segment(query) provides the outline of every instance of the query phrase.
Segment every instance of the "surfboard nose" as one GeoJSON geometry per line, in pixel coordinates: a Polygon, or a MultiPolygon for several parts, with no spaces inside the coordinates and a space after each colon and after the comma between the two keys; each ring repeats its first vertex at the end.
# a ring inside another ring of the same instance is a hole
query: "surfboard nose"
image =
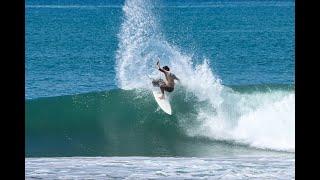
{"type": "Polygon", "coordinates": [[[163,94],[161,92],[157,91],[152,91],[155,99],[160,108],[166,113],[170,115],[172,115],[172,111],[171,106],[169,100],[169,98],[167,97],[163,99],[158,98],[163,94]]]}

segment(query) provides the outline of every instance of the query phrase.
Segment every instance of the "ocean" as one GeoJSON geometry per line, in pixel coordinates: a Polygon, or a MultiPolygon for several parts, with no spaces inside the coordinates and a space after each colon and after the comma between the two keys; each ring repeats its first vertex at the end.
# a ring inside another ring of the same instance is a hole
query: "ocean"
{"type": "Polygon", "coordinates": [[[28,0],[25,6],[26,40],[25,125],[26,179],[225,179],[295,179],[295,173],[295,22],[295,1],[231,1],[135,0],[115,1],[107,0],[89,1],[28,0]],[[168,116],[159,108],[152,95],[149,75],[156,78],[161,76],[155,65],[158,58],[162,66],[167,65],[181,80],[169,96],[173,114],[168,116]]]}

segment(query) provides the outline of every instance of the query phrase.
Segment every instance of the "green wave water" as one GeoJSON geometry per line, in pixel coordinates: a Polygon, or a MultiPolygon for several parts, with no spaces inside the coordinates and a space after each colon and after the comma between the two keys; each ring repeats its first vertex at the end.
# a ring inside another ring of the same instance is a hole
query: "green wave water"
{"type": "MultiPolygon", "coordinates": [[[[224,140],[199,136],[191,136],[187,133],[184,125],[195,126],[201,122],[197,121],[197,107],[204,106],[206,102],[201,102],[191,95],[186,94],[182,89],[178,89],[172,93],[171,103],[173,111],[172,116],[166,114],[159,109],[150,91],[129,90],[122,90],[118,89],[104,92],[95,92],[83,94],[41,98],[30,100],[26,100],[26,156],[32,157],[37,156],[211,156],[217,154],[226,153],[257,152],[262,150],[250,147],[244,143],[240,143],[230,140],[224,140]]],[[[294,92],[294,87],[286,85],[275,85],[271,86],[258,86],[232,87],[236,93],[247,94],[254,94],[258,92],[269,93],[276,91],[282,91],[290,93],[294,92]]]]}

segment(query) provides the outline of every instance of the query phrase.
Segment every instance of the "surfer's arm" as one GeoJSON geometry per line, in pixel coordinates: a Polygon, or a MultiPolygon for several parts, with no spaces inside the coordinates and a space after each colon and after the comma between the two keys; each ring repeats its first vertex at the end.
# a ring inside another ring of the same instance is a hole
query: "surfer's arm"
{"type": "Polygon", "coordinates": [[[180,79],[175,75],[173,77],[174,79],[179,81],[180,83],[180,79]]]}
{"type": "Polygon", "coordinates": [[[160,64],[158,60],[157,65],[158,70],[164,73],[166,73],[166,71],[160,67],[160,64]]]}
{"type": "Polygon", "coordinates": [[[159,67],[158,70],[164,73],[166,73],[166,71],[159,67]]]}

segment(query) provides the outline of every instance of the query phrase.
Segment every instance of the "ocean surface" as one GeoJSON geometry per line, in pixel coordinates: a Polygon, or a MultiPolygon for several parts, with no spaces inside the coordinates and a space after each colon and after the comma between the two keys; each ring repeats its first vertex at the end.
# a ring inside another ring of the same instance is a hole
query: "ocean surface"
{"type": "Polygon", "coordinates": [[[166,0],[86,1],[28,0],[25,5],[26,33],[25,93],[26,131],[25,137],[26,143],[26,179],[210,179],[295,179],[295,34],[294,29],[295,5],[294,1],[198,1],[166,0]],[[168,65],[181,80],[173,92],[168,95],[172,107],[173,115],[167,115],[159,108],[152,95],[149,75],[155,78],[162,77],[154,65],[159,58],[161,65],[168,65]]]}

